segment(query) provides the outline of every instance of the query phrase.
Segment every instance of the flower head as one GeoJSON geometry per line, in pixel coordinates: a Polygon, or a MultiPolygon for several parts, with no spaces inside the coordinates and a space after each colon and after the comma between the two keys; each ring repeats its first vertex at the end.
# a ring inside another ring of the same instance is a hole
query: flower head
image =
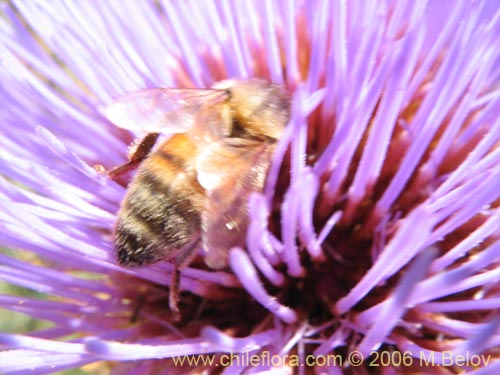
{"type": "Polygon", "coordinates": [[[231,366],[232,373],[255,372],[357,371],[355,354],[366,359],[372,353],[392,353],[386,372],[450,371],[480,366],[478,373],[498,368],[500,244],[498,231],[500,110],[499,79],[500,8],[493,2],[209,2],[129,1],[93,2],[2,2],[0,24],[1,129],[0,203],[1,245],[16,250],[20,257],[0,254],[0,279],[44,294],[47,298],[0,294],[0,306],[50,322],[52,326],[31,332],[1,333],[0,371],[12,373],[48,373],[108,360],[115,374],[220,372],[220,366],[231,366]],[[112,235],[117,210],[127,190],[94,168],[97,164],[108,170],[126,162],[127,149],[135,135],[107,121],[101,110],[122,94],[150,87],[208,87],[225,78],[264,78],[284,86],[292,97],[290,120],[273,156],[264,190],[249,197],[246,246],[233,248],[228,255],[229,267],[216,272],[197,259],[181,273],[180,323],[173,320],[168,307],[168,288],[175,266],[165,261],[146,268],[127,269],[116,265],[112,235]],[[463,364],[460,355],[475,359],[463,364]]]}

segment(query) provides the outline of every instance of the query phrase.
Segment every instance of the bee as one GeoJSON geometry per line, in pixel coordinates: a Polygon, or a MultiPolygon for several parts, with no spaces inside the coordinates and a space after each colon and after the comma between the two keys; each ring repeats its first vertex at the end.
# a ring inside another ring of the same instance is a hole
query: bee
{"type": "MultiPolygon", "coordinates": [[[[244,245],[248,221],[247,202],[251,193],[262,191],[276,142],[282,135],[290,115],[290,96],[281,86],[260,79],[223,81],[208,89],[188,89],[160,88],[146,89],[123,96],[106,108],[105,116],[116,126],[147,134],[135,147],[127,163],[110,171],[109,175],[115,179],[129,170],[137,167],[120,208],[115,229],[115,249],[118,261],[122,266],[141,266],[165,260],[175,263],[177,270],[188,264],[201,243],[205,265],[216,270],[228,267],[228,251],[233,247],[244,245]]],[[[171,299],[171,308],[176,302],[171,299]]]]}

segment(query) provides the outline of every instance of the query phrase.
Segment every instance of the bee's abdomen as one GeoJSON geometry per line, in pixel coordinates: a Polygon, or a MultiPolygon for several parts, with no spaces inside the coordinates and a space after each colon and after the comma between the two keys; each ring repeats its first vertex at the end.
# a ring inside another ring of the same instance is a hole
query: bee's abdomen
{"type": "Polygon", "coordinates": [[[176,155],[164,153],[160,150],[145,161],[138,171],[136,178],[132,182],[120,211],[115,233],[115,246],[119,263],[130,266],[151,263],[164,259],[173,258],[178,250],[188,244],[195,236],[199,235],[201,224],[199,201],[203,200],[204,194],[203,190],[197,181],[195,173],[188,171],[183,163],[183,159],[176,155]]]}

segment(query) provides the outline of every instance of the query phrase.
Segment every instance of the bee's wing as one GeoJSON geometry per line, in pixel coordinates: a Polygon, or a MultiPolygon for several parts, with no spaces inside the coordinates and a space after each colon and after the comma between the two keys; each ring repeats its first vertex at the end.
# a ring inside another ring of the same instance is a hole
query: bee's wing
{"type": "Polygon", "coordinates": [[[242,145],[224,145],[223,142],[213,144],[200,158],[197,165],[198,179],[200,183],[207,191],[207,199],[202,216],[203,244],[206,252],[205,257],[205,262],[211,269],[219,269],[227,266],[227,253],[233,246],[240,246],[244,245],[248,219],[247,204],[251,193],[261,191],[264,184],[272,153],[272,145],[265,144],[242,140],[242,145]]]}
{"type": "Polygon", "coordinates": [[[195,123],[196,117],[202,108],[215,105],[228,99],[226,90],[210,89],[180,89],[154,88],[142,90],[125,95],[119,98],[104,109],[105,117],[119,127],[134,131],[161,133],[182,133],[190,130],[195,123]]]}

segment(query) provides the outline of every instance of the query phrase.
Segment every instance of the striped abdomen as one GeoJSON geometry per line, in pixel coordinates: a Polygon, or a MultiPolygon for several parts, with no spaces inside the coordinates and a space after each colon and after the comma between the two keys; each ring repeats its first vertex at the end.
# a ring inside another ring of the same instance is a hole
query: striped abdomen
{"type": "Polygon", "coordinates": [[[205,196],[204,191],[197,181],[194,165],[199,151],[186,135],[178,134],[169,139],[157,150],[143,161],[130,185],[118,215],[118,220],[115,232],[115,247],[120,264],[129,266],[140,265],[174,257],[179,249],[183,247],[199,235],[201,224],[200,215],[205,196]]]}

